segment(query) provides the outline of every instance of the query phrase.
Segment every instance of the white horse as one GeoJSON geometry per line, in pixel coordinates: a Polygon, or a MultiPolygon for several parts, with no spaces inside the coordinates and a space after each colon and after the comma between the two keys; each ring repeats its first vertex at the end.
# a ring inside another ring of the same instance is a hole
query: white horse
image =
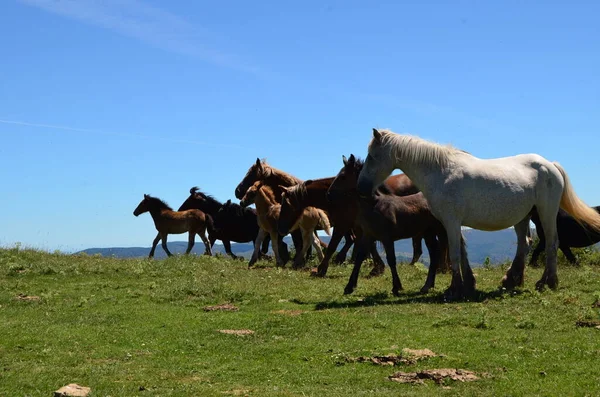
{"type": "Polygon", "coordinates": [[[373,129],[373,137],[368,148],[368,155],[358,181],[358,190],[363,195],[369,195],[395,169],[400,168],[426,196],[435,217],[441,221],[447,231],[452,269],[452,283],[446,294],[449,299],[474,292],[475,281],[466,257],[466,252],[461,253],[461,226],[490,231],[504,229],[513,226],[517,235],[517,251],[512,264],[503,279],[503,287],[510,288],[523,285],[525,258],[529,249],[528,231],[531,210],[535,206],[539,214],[546,240],[546,266],[542,278],[535,284],[539,291],[547,284],[553,290],[558,284],[556,263],[558,242],[556,227],[556,217],[560,206],[581,223],[587,225],[591,230],[600,232],[600,215],[586,204],[575,194],[565,170],[557,162],[551,162],[536,154],[527,154],[495,159],[481,159],[459,149],[430,142],[414,136],[396,134],[390,131],[373,129]],[[458,263],[462,265],[462,278],[458,263]]]}

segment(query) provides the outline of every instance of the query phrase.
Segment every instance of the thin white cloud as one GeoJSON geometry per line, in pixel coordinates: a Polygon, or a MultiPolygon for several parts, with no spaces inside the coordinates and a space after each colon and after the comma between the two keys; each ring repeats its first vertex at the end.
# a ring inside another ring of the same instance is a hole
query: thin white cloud
{"type": "Polygon", "coordinates": [[[24,4],[42,9],[48,12],[106,29],[122,35],[134,38],[161,49],[194,57],[217,65],[250,73],[258,73],[257,68],[239,60],[233,55],[215,49],[206,44],[207,41],[213,42],[218,40],[211,33],[198,27],[181,17],[163,9],[147,4],[140,0],[17,0],[24,4]]]}
{"type": "Polygon", "coordinates": [[[222,147],[242,149],[248,149],[248,147],[238,145],[230,144],[213,143],[202,141],[168,138],[144,134],[106,131],[70,127],[68,126],[53,125],[40,123],[35,123],[13,120],[0,119],[0,124],[6,124],[57,130],[90,134],[118,136],[140,138],[152,140],[158,140],[167,142],[218,147],[222,147]]]}

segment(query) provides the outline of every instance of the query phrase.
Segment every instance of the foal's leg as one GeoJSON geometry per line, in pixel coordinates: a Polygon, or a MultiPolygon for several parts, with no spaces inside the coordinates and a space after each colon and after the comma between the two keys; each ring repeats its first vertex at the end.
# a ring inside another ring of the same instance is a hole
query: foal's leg
{"type": "Polygon", "coordinates": [[[355,240],[356,259],[355,257],[354,267],[348,282],[344,290],[344,294],[351,294],[357,286],[357,282],[361,267],[362,263],[366,257],[368,248],[372,244],[373,240],[368,237],[363,235],[358,243],[355,240]]]}
{"type": "MultiPolygon", "coordinates": [[[[333,263],[339,264],[344,263],[346,259],[347,253],[354,243],[355,239],[351,231],[349,231],[343,236],[345,241],[344,245],[340,251],[336,256],[333,263]]],[[[333,245],[333,235],[330,241],[329,246],[333,245]]],[[[339,244],[339,240],[335,245],[337,246],[339,244]]],[[[334,235],[335,233],[335,227],[334,229],[334,235]]],[[[340,238],[341,241],[341,235],[340,238]]]]}
{"type": "Polygon", "coordinates": [[[385,270],[385,264],[382,259],[377,250],[377,242],[374,240],[370,246],[370,251],[371,257],[373,261],[373,268],[368,277],[375,277],[384,274],[385,270]]]}
{"type": "Polygon", "coordinates": [[[389,240],[391,241],[386,241],[382,242],[384,246],[386,254],[386,258],[392,275],[392,279],[393,285],[392,292],[394,296],[399,296],[399,291],[403,289],[397,271],[396,262],[396,258],[394,244],[394,240],[389,240]]]}
{"type": "MultiPolygon", "coordinates": [[[[279,244],[272,244],[272,246],[274,253],[276,261],[276,266],[281,266],[282,268],[285,264],[282,260],[279,251],[279,244]]],[[[269,233],[270,237],[271,237],[271,241],[277,241],[279,235],[277,231],[274,231],[269,233]]]]}
{"type": "Polygon", "coordinates": [[[342,230],[338,227],[334,227],[334,228],[330,242],[325,252],[325,254],[318,267],[317,272],[313,275],[320,277],[325,277],[328,269],[330,259],[342,238],[344,236],[342,230]]]}
{"type": "MultiPolygon", "coordinates": [[[[430,264],[426,281],[420,291],[422,293],[426,293],[435,286],[435,280],[437,271],[441,257],[441,251],[440,247],[441,245],[436,238],[435,234],[426,234],[424,240],[429,253],[430,259],[430,264]]],[[[420,245],[421,239],[418,239],[420,245]]],[[[412,240],[414,242],[416,238],[412,240]]]]}
{"type": "Polygon", "coordinates": [[[312,245],[312,238],[313,240],[312,231],[308,229],[301,228],[302,242],[302,248],[300,252],[300,255],[296,255],[294,262],[294,269],[298,269],[304,267],[306,260],[306,256],[309,249],[312,245]]]}
{"type": "Polygon", "coordinates": [[[572,264],[576,264],[578,263],[577,259],[573,253],[568,245],[559,245],[560,250],[562,251],[568,261],[572,264]]]}
{"type": "MultiPolygon", "coordinates": [[[[260,251],[261,245],[267,234],[264,230],[265,229],[260,228],[257,236],[255,240],[254,249],[252,256],[248,264],[249,269],[258,259],[259,253],[260,251]]],[[[274,246],[276,245],[275,243],[274,246]]]]}
{"type": "Polygon", "coordinates": [[[511,266],[508,270],[502,281],[502,286],[508,289],[510,289],[523,286],[525,262],[527,254],[529,250],[529,242],[527,236],[527,231],[529,227],[529,218],[528,216],[513,227],[517,236],[517,250],[511,266]]]}
{"type": "Polygon", "coordinates": [[[167,238],[168,234],[166,233],[160,233],[161,235],[162,243],[162,247],[169,257],[173,255],[172,254],[169,250],[167,246],[167,238]]]}
{"type": "Polygon", "coordinates": [[[321,245],[321,241],[317,235],[314,235],[313,240],[312,242],[318,257],[319,261],[322,261],[324,258],[324,256],[321,245]]]}
{"type": "Polygon", "coordinates": [[[185,252],[185,255],[188,255],[191,251],[195,243],[195,232],[193,231],[189,231],[188,234],[188,246],[185,252]]]}
{"type": "Polygon", "coordinates": [[[545,238],[540,238],[540,240],[534,250],[531,257],[529,264],[530,267],[539,267],[538,260],[540,254],[544,251],[545,247],[545,238]]]}
{"type": "MultiPolygon", "coordinates": [[[[212,256],[212,245],[209,240],[206,236],[205,234],[205,230],[202,230],[197,232],[203,242],[205,246],[205,255],[212,256]]],[[[225,241],[223,241],[223,242],[225,246],[225,241]]],[[[229,250],[231,251],[231,249],[229,246],[229,250]]],[[[229,240],[228,243],[229,245],[229,240]]]]}
{"type": "Polygon", "coordinates": [[[408,265],[414,265],[420,258],[422,254],[422,250],[421,237],[415,237],[412,239],[413,251],[413,256],[411,261],[408,265]]]}
{"type": "Polygon", "coordinates": [[[149,254],[149,258],[153,258],[155,251],[157,245],[161,239],[161,235],[159,232],[153,241],[152,247],[149,254]]]}

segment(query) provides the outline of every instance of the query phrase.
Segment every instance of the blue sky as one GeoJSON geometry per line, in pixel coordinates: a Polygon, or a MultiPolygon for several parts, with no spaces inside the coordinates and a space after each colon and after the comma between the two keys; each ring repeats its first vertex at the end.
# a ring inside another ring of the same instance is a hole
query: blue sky
{"type": "Polygon", "coordinates": [[[45,249],[77,250],[89,247],[149,245],[155,233],[149,214],[136,218],[131,214],[145,192],[163,198],[176,208],[186,197],[190,187],[197,185],[221,200],[232,198],[234,189],[256,157],[266,157],[271,164],[304,179],[332,176],[341,168],[341,155],[365,155],[372,127],[383,127],[453,145],[484,158],[536,152],[565,166],[579,195],[590,205],[600,205],[598,138],[600,129],[600,60],[599,2],[486,2],[470,1],[410,2],[388,1],[221,2],[121,0],[6,0],[0,7],[0,138],[0,205],[0,245],[22,244],[45,249]]]}

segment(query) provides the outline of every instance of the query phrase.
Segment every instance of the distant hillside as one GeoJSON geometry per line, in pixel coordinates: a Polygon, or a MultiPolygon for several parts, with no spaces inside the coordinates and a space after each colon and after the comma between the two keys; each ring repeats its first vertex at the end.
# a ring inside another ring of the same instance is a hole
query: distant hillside
{"type": "MultiPolygon", "coordinates": [[[[469,257],[472,264],[482,264],[489,255],[491,263],[499,263],[512,259],[516,248],[516,239],[514,230],[510,229],[494,232],[486,232],[470,229],[463,231],[467,242],[469,257]]],[[[112,256],[120,258],[145,257],[149,254],[150,247],[115,247],[111,248],[90,248],[79,252],[91,255],[98,254],[105,256],[112,256]]],[[[412,241],[408,239],[395,242],[398,261],[409,261],[412,257],[412,241]]],[[[252,243],[232,243],[232,249],[235,254],[249,258],[252,253],[253,247],[252,243]]],[[[183,254],[187,246],[187,242],[181,241],[168,242],[169,250],[175,254],[183,254]]],[[[204,246],[201,241],[197,241],[192,252],[199,255],[203,254],[204,246]]],[[[156,249],[155,257],[159,259],[167,257],[160,245],[156,249]]],[[[425,263],[430,262],[426,247],[423,241],[423,256],[421,261],[425,263]]],[[[220,244],[215,244],[212,251],[224,254],[224,247],[220,244]]],[[[322,241],[329,242],[329,236],[323,236],[322,241]]],[[[286,237],[285,241],[292,247],[290,238],[286,237]]],[[[379,245],[379,251],[383,252],[383,248],[379,245]]]]}

